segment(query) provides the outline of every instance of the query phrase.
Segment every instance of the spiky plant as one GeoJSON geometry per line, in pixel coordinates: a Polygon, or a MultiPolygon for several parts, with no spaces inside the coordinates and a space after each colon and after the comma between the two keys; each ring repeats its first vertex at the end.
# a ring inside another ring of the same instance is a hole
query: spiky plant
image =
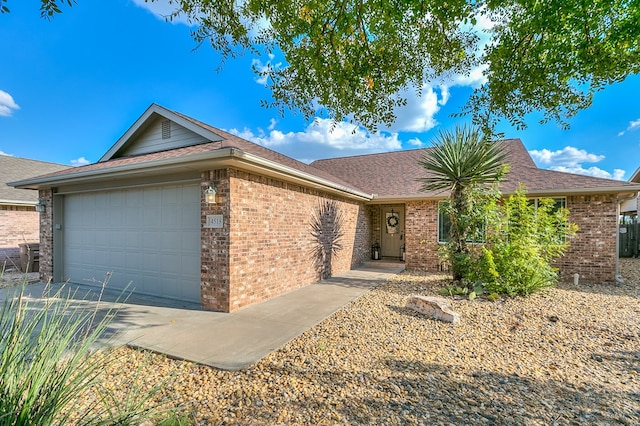
{"type": "Polygon", "coordinates": [[[463,279],[464,261],[469,251],[467,243],[473,224],[466,219],[473,208],[473,190],[483,185],[489,185],[500,181],[507,170],[504,162],[507,156],[500,145],[491,141],[476,128],[464,126],[456,126],[453,132],[444,130],[439,132],[432,142],[432,147],[425,150],[425,154],[420,163],[429,173],[426,177],[419,179],[423,184],[422,189],[426,191],[439,190],[450,190],[448,215],[451,221],[449,250],[452,272],[454,280],[463,279]]]}
{"type": "Polygon", "coordinates": [[[342,239],[344,235],[343,224],[344,226],[344,217],[337,203],[332,200],[326,200],[319,204],[313,215],[311,222],[311,232],[314,242],[312,250],[312,256],[320,279],[325,279],[331,276],[332,272],[332,260],[342,248],[342,239]]]}

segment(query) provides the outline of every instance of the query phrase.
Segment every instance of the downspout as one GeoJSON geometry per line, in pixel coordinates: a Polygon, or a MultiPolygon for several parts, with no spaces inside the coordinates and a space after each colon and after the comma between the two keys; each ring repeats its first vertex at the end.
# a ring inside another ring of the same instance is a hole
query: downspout
{"type": "Polygon", "coordinates": [[[620,248],[619,250],[620,238],[620,234],[619,230],[620,222],[619,224],[620,216],[620,208],[622,203],[639,197],[637,191],[633,196],[625,197],[617,197],[617,216],[616,220],[618,224],[616,235],[616,240],[615,275],[615,279],[616,283],[623,284],[624,280],[620,274],[620,267],[619,256],[620,248]]]}

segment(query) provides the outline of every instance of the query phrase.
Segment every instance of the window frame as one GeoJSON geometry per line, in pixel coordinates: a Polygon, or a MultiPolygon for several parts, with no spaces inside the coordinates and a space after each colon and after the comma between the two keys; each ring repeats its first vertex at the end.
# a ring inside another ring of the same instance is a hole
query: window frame
{"type": "MultiPolygon", "coordinates": [[[[438,244],[447,244],[450,240],[449,234],[447,231],[447,238],[443,240],[441,233],[445,229],[441,228],[443,220],[442,219],[444,214],[440,208],[441,203],[445,202],[447,200],[438,201],[437,210],[437,240],[438,244]]],[[[567,208],[567,197],[537,197],[528,199],[532,201],[537,212],[539,200],[543,198],[551,198],[555,203],[557,209],[563,208],[567,208]]],[[[483,244],[485,240],[479,241],[474,241],[470,240],[466,243],[473,244],[483,244]]],[[[449,231],[450,229],[450,223],[449,225],[449,231]]]]}

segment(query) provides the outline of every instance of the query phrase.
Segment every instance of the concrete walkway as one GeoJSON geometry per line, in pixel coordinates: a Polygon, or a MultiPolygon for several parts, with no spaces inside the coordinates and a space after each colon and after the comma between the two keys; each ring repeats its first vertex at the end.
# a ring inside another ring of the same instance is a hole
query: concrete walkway
{"type": "MultiPolygon", "coordinates": [[[[117,302],[119,296],[105,292],[96,308],[97,291],[79,286],[74,303],[86,305],[88,309],[98,310],[100,316],[105,315],[108,310],[115,307],[119,312],[111,323],[104,343],[114,345],[124,344],[161,353],[171,357],[199,363],[226,370],[239,370],[249,367],[323,320],[373,287],[404,270],[404,264],[371,262],[362,267],[258,304],[252,305],[230,314],[203,311],[196,306],[154,297],[130,296],[124,304],[117,302]]],[[[28,286],[26,292],[36,301],[47,290],[43,284],[28,286]]],[[[5,299],[8,290],[0,290],[0,299],[5,299]]]]}

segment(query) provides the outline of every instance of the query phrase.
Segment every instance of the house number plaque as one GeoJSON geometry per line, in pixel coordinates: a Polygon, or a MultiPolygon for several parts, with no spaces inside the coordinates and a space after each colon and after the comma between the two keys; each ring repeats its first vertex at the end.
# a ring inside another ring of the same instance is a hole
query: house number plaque
{"type": "Polygon", "coordinates": [[[223,226],[223,215],[219,214],[215,215],[206,215],[205,229],[206,228],[222,228],[223,226]]]}

